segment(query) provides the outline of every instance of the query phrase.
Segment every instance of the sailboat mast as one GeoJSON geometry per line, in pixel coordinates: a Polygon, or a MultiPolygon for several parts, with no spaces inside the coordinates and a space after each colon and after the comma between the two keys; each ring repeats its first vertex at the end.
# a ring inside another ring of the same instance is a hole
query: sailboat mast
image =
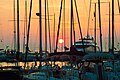
{"type": "Polygon", "coordinates": [[[73,19],[73,32],[74,38],[73,36],[74,41],[73,41],[75,45],[76,40],[74,39],[76,38],[75,34],[75,30],[74,21],[74,16],[73,19]]]}
{"type": "Polygon", "coordinates": [[[19,0],[17,0],[17,55],[16,56],[18,60],[19,58],[20,46],[20,40],[19,36],[20,38],[19,31],[19,0]]]}
{"type": "Polygon", "coordinates": [[[47,8],[48,20],[48,26],[49,38],[49,43],[50,47],[49,45],[50,49],[50,53],[52,51],[51,48],[51,37],[50,30],[51,32],[50,28],[50,24],[49,13],[49,7],[48,0],[47,1],[47,8]]]}
{"type": "Polygon", "coordinates": [[[72,23],[73,21],[73,0],[71,0],[71,13],[70,17],[71,15],[70,19],[71,17],[70,24],[70,46],[71,48],[73,44],[72,41],[72,33],[73,29],[72,31],[73,27],[72,23]]]}
{"type": "Polygon", "coordinates": [[[13,2],[14,14],[14,49],[16,52],[16,23],[15,18],[16,20],[15,14],[15,10],[16,12],[15,7],[15,0],[13,2]]]}
{"type": "Polygon", "coordinates": [[[109,41],[108,46],[110,52],[111,41],[110,38],[111,29],[110,28],[110,1],[109,3],[109,38],[108,43],[109,41]]]}
{"type": "Polygon", "coordinates": [[[27,32],[27,0],[26,0],[25,5],[25,12],[26,24],[26,34],[27,32]]]}
{"type": "Polygon", "coordinates": [[[54,24],[53,35],[53,47],[55,51],[55,12],[54,15],[54,24]]]}
{"type": "Polygon", "coordinates": [[[42,5],[41,0],[39,0],[39,15],[40,13],[39,18],[39,41],[40,39],[39,48],[40,60],[40,67],[41,65],[41,59],[42,47],[42,15],[41,17],[42,11],[42,5]]]}
{"type": "Polygon", "coordinates": [[[25,0],[25,14],[24,27],[24,33],[23,46],[23,53],[25,50],[25,38],[27,31],[27,0],[25,0]]]}
{"type": "Polygon", "coordinates": [[[94,16],[95,20],[94,25],[95,26],[94,31],[95,43],[95,53],[96,51],[96,2],[95,5],[95,9],[94,16]]]}
{"type": "Polygon", "coordinates": [[[112,51],[114,55],[114,0],[112,0],[112,51]]]}
{"type": "Polygon", "coordinates": [[[101,22],[101,9],[100,4],[100,0],[98,0],[98,6],[99,14],[98,12],[99,16],[99,22],[100,34],[100,41],[101,53],[103,51],[102,48],[102,35],[101,22]]]}
{"type": "Polygon", "coordinates": [[[28,43],[29,45],[29,39],[30,27],[31,18],[32,10],[32,0],[31,0],[30,4],[30,8],[29,19],[28,30],[27,28],[28,32],[27,30],[27,36],[26,49],[25,61],[25,65],[24,67],[25,69],[26,65],[27,56],[29,48],[28,43]]]}
{"type": "Polygon", "coordinates": [[[66,44],[66,37],[65,26],[65,7],[66,9],[65,3],[66,5],[65,0],[64,1],[64,48],[66,44]]]}
{"type": "Polygon", "coordinates": [[[90,22],[90,18],[91,8],[91,4],[92,0],[90,0],[89,12],[88,20],[88,24],[87,33],[87,37],[89,37],[89,30],[90,22]]]}
{"type": "Polygon", "coordinates": [[[46,0],[45,1],[45,51],[47,51],[47,26],[46,15],[47,11],[46,13],[46,7],[47,3],[46,5],[46,0]]]}

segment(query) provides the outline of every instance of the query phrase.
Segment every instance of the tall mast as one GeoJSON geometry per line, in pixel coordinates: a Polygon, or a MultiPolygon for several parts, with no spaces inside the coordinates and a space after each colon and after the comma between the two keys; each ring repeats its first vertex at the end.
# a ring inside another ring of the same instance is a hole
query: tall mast
{"type": "MultiPolygon", "coordinates": [[[[66,37],[65,26],[65,6],[66,8],[65,4],[65,0],[64,1],[64,48],[66,44],[66,37]]],[[[65,51],[66,51],[66,50],[65,49],[65,51]]]]}
{"type": "Polygon", "coordinates": [[[96,51],[96,2],[95,5],[95,9],[94,16],[95,20],[94,27],[95,25],[94,31],[95,43],[95,53],[96,51]]]}
{"type": "Polygon", "coordinates": [[[27,28],[28,32],[27,30],[27,36],[26,49],[25,61],[25,65],[24,67],[25,69],[26,65],[27,56],[29,48],[28,43],[29,45],[29,39],[30,27],[31,18],[32,12],[32,0],[31,0],[30,4],[30,8],[29,19],[28,30],[27,28]]]}
{"type": "Polygon", "coordinates": [[[42,5],[41,0],[39,0],[39,15],[40,13],[39,18],[39,41],[40,39],[39,48],[40,60],[40,67],[41,65],[41,59],[42,47],[42,16],[41,18],[42,10],[42,5]]]}
{"type": "Polygon", "coordinates": [[[112,51],[114,55],[114,0],[112,0],[112,51]]]}
{"type": "Polygon", "coordinates": [[[70,46],[71,48],[73,44],[72,41],[72,30],[73,32],[72,28],[73,29],[72,25],[73,19],[73,1],[71,0],[71,13],[70,17],[71,15],[70,19],[71,17],[70,24],[70,46]]]}
{"type": "Polygon", "coordinates": [[[87,33],[87,37],[89,37],[89,30],[90,20],[90,16],[91,8],[91,4],[92,0],[90,0],[89,12],[88,20],[88,24],[87,33]]]}
{"type": "Polygon", "coordinates": [[[13,2],[14,14],[14,49],[16,52],[16,23],[15,18],[16,20],[15,13],[15,0],[13,2]]]}
{"type": "Polygon", "coordinates": [[[54,24],[53,35],[53,47],[55,51],[55,12],[54,15],[54,24]]]}
{"type": "Polygon", "coordinates": [[[19,36],[20,38],[19,31],[19,0],[17,0],[17,55],[16,56],[18,60],[19,58],[20,46],[20,40],[19,36]]]}
{"type": "Polygon", "coordinates": [[[109,36],[108,34],[109,38],[108,43],[109,41],[108,45],[109,51],[110,51],[111,46],[110,48],[111,44],[110,35],[111,31],[110,26],[110,1],[109,4],[109,36]]]}
{"type": "Polygon", "coordinates": [[[26,24],[26,34],[27,32],[27,0],[26,0],[25,5],[25,12],[26,24]]]}
{"type": "Polygon", "coordinates": [[[75,38],[75,31],[74,20],[74,16],[73,18],[73,36],[74,34],[73,39],[74,41],[73,41],[75,45],[75,41],[76,41],[75,38]]]}
{"type": "Polygon", "coordinates": [[[50,53],[51,51],[51,38],[50,34],[51,36],[50,31],[50,25],[49,12],[49,7],[48,0],[47,1],[47,8],[48,20],[48,26],[49,38],[49,43],[50,47],[49,45],[50,49],[50,53]]]}
{"type": "Polygon", "coordinates": [[[25,33],[27,33],[27,0],[25,0],[25,16],[24,27],[24,34],[23,47],[23,53],[25,50],[25,38],[26,34],[25,33]]]}
{"type": "Polygon", "coordinates": [[[47,51],[47,27],[46,14],[46,0],[45,1],[45,51],[47,51]]]}
{"type": "Polygon", "coordinates": [[[102,48],[102,35],[101,22],[101,11],[100,7],[101,9],[100,4],[100,0],[98,0],[98,4],[99,16],[99,21],[100,33],[100,41],[101,53],[103,51],[102,48]]]}

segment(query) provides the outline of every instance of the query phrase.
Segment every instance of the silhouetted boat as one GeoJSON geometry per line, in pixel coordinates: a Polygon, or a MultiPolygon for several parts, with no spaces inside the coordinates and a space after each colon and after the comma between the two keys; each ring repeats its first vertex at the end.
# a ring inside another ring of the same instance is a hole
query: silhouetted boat
{"type": "Polygon", "coordinates": [[[98,50],[99,52],[99,48],[96,44],[93,38],[93,37],[88,36],[84,38],[79,40],[80,41],[76,41],[73,46],[72,46],[75,51],[84,52],[84,49],[86,53],[95,52],[95,47],[97,52],[98,50]]]}
{"type": "Polygon", "coordinates": [[[5,67],[0,67],[0,80],[22,80],[23,76],[22,72],[23,72],[20,66],[3,66],[5,67]]]}

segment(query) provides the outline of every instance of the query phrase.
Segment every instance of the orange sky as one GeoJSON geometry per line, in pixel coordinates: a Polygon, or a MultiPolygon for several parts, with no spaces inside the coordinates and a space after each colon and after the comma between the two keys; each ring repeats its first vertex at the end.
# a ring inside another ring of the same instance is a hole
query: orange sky
{"type": "MultiPolygon", "coordinates": [[[[12,47],[13,49],[13,30],[14,26],[13,25],[13,21],[9,21],[9,20],[13,20],[13,0],[1,0],[0,3],[0,40],[2,40],[1,44],[0,42],[0,47],[5,48],[5,46],[9,45],[11,49],[12,47]]],[[[31,23],[30,37],[30,41],[29,45],[31,50],[37,50],[39,46],[38,47],[39,41],[39,24],[38,19],[34,19],[34,18],[38,18],[35,13],[39,11],[38,6],[38,1],[40,0],[33,0],[32,20],[31,23]]],[[[77,5],[78,7],[80,20],[83,34],[83,36],[86,36],[86,34],[88,23],[89,1],[91,0],[77,0],[77,5]]],[[[103,41],[104,49],[106,50],[108,46],[106,45],[108,41],[108,15],[105,14],[108,14],[108,5],[107,3],[105,4],[101,4],[102,25],[103,39],[104,39],[103,41]]],[[[50,15],[54,15],[55,13],[56,19],[56,33],[57,31],[59,15],[60,4],[60,0],[49,0],[49,9],[50,15]]],[[[69,39],[70,31],[69,33],[70,21],[70,0],[65,0],[66,2],[66,14],[65,19],[66,17],[65,23],[66,35],[65,42],[66,40],[66,45],[69,46],[69,39]]],[[[115,39],[117,43],[120,39],[119,34],[118,36],[120,30],[119,29],[119,19],[120,19],[118,15],[116,15],[115,18],[115,28],[116,32],[115,39]]],[[[92,4],[90,23],[90,35],[93,36],[94,20],[93,13],[94,9],[94,5],[92,4]]],[[[25,6],[24,3],[25,0],[20,0],[20,19],[23,20],[25,12],[24,7],[25,6]]],[[[20,22],[20,37],[21,49],[22,51],[23,38],[23,34],[24,22],[20,22]]],[[[78,27],[76,14],[74,9],[75,26],[76,32],[76,39],[77,41],[80,37],[78,27]]],[[[53,41],[53,31],[54,17],[52,16],[50,16],[51,33],[52,43],[53,41]]],[[[44,0],[42,0],[42,13],[44,16],[44,0]]],[[[45,42],[44,41],[44,18],[43,21],[43,46],[45,42]]],[[[63,23],[62,21],[61,23],[60,38],[62,38],[62,27],[63,23]]],[[[118,14],[118,10],[117,6],[116,6],[115,7],[115,14],[118,14]]],[[[99,46],[99,30],[98,31],[97,29],[98,37],[97,35],[98,41],[97,40],[99,46]]],[[[28,15],[29,13],[29,6],[30,0],[26,0],[28,1],[28,15]]],[[[108,2],[112,0],[110,0],[101,0],[101,2],[108,2]]],[[[92,2],[96,2],[98,0],[92,0],[92,2]]],[[[63,21],[63,15],[62,13],[62,18],[61,20],[63,21]]],[[[117,0],[115,2],[115,4],[117,5],[117,0]]],[[[97,28],[99,29],[98,23],[97,28]]],[[[59,47],[61,46],[60,44],[59,47]]],[[[44,45],[43,48],[44,50],[44,45]]],[[[97,21],[98,22],[98,18],[97,21]]]]}

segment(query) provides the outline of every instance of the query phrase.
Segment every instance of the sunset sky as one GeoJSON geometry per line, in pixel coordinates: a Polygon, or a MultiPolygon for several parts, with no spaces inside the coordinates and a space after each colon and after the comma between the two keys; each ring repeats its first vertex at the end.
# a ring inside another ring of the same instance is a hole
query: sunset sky
{"type": "MultiPolygon", "coordinates": [[[[14,32],[13,34],[14,28],[13,21],[10,20],[13,20],[13,1],[15,0],[1,0],[0,3],[0,42],[0,48],[6,48],[6,46],[9,46],[10,49],[13,49],[14,43],[14,32]]],[[[30,41],[29,45],[30,49],[34,51],[39,49],[39,20],[37,16],[36,15],[37,12],[39,12],[39,0],[33,0],[32,15],[31,27],[30,34],[30,41]]],[[[57,33],[58,22],[59,18],[60,10],[60,6],[61,0],[48,0],[49,2],[49,14],[51,15],[50,18],[50,23],[51,35],[50,33],[52,44],[52,50],[54,50],[53,46],[54,44],[53,40],[54,38],[54,34],[53,36],[54,30],[54,13],[55,15],[55,24],[56,28],[55,33],[57,33]]],[[[85,37],[87,33],[88,21],[89,10],[90,0],[76,0],[79,14],[80,21],[83,35],[85,37]]],[[[102,23],[103,45],[104,46],[103,49],[106,50],[108,49],[108,20],[109,8],[108,3],[102,3],[101,6],[101,19],[102,23]]],[[[69,47],[70,39],[70,0],[65,0],[66,3],[65,8],[65,31],[66,37],[64,38],[66,46],[69,47]]],[[[115,46],[116,48],[120,40],[119,34],[120,30],[119,25],[120,25],[119,20],[120,22],[120,15],[115,15],[115,46]]],[[[89,32],[90,36],[94,37],[94,30],[93,32],[94,26],[94,15],[93,17],[94,9],[94,2],[97,2],[97,0],[92,0],[92,3],[90,17],[90,27],[89,32]]],[[[25,0],[19,0],[20,2],[20,20],[24,20],[25,14],[25,0]]],[[[78,25],[76,13],[75,9],[75,5],[74,7],[74,16],[75,22],[74,22],[76,34],[76,41],[80,39],[80,37],[78,25]]],[[[20,36],[21,52],[23,48],[23,43],[24,25],[24,21],[20,21],[20,36]]],[[[42,23],[43,31],[42,29],[43,37],[43,41],[42,46],[43,44],[43,49],[44,51],[45,40],[44,36],[45,32],[44,27],[44,16],[42,16],[42,23]]],[[[64,20],[63,12],[62,11],[61,26],[60,31],[60,35],[59,39],[63,38],[62,37],[62,36],[64,20]]],[[[98,6],[97,8],[97,43],[99,46],[99,32],[98,15],[98,6]]],[[[115,14],[119,14],[118,10],[117,1],[118,0],[115,0],[115,14]]],[[[44,8],[45,8],[44,4],[44,0],[42,0],[42,15],[44,15],[44,8]]],[[[29,14],[29,10],[30,0],[27,0],[28,7],[27,5],[28,12],[27,10],[28,16],[29,14]]],[[[101,2],[108,2],[112,0],[101,0],[101,2]]],[[[61,49],[62,44],[58,44],[58,49],[61,49]]],[[[49,38],[48,40],[48,51],[49,49],[49,38]]]]}

